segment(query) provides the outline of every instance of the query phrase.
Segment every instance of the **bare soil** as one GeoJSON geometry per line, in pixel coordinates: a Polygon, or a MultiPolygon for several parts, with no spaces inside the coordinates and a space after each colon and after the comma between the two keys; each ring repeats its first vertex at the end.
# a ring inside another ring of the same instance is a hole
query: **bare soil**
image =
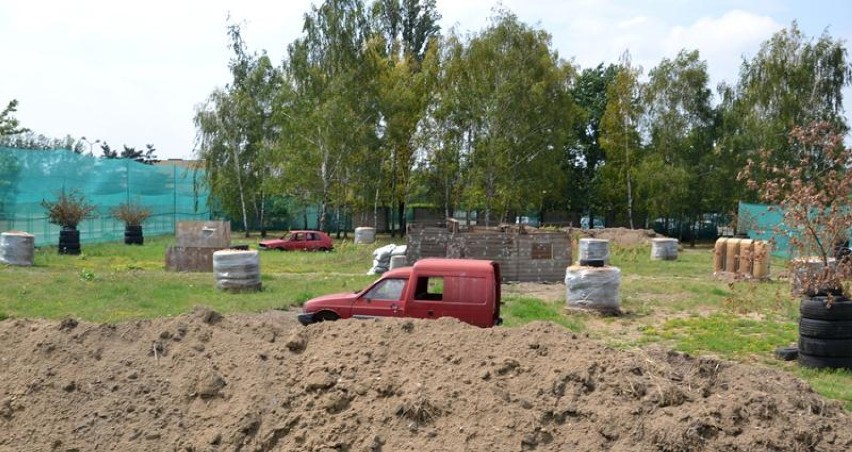
{"type": "Polygon", "coordinates": [[[290,311],[226,317],[199,307],[191,314],[175,318],[104,325],[81,322],[15,319],[0,322],[0,450],[121,451],[177,450],[190,451],[365,451],[657,450],[662,451],[725,450],[831,451],[852,449],[852,419],[836,402],[826,401],[793,376],[771,369],[690,356],[659,349],[616,350],[548,323],[535,323],[519,329],[478,329],[450,319],[422,320],[341,321],[301,327],[290,311]]]}

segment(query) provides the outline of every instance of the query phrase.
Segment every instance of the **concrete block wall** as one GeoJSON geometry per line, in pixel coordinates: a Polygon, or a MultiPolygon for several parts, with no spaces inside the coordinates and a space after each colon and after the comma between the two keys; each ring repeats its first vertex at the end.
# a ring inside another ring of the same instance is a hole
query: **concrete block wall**
{"type": "Polygon", "coordinates": [[[570,236],[565,232],[541,232],[522,234],[515,232],[485,231],[453,233],[444,228],[424,227],[409,229],[407,237],[407,260],[410,265],[422,258],[431,257],[482,259],[497,261],[501,266],[503,282],[563,282],[566,268],[570,265],[572,252],[570,236]]]}

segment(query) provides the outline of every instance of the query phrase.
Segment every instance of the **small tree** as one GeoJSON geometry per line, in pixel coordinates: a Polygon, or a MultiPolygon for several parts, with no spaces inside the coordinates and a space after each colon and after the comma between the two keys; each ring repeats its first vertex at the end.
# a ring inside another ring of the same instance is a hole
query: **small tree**
{"type": "Polygon", "coordinates": [[[833,295],[848,295],[848,285],[844,284],[852,268],[848,259],[835,260],[840,246],[848,246],[848,237],[852,222],[852,149],[844,147],[842,135],[829,123],[817,122],[805,127],[796,127],[789,134],[791,147],[800,155],[800,162],[796,165],[773,166],[775,150],[767,150],[760,153],[761,162],[757,163],[750,159],[739,177],[747,182],[749,189],[757,191],[763,201],[777,205],[783,216],[783,228],[776,228],[777,232],[787,234],[791,248],[798,256],[806,259],[795,259],[791,261],[791,272],[800,276],[801,290],[806,295],[828,294],[833,295]],[[813,258],[809,264],[807,258],[817,257],[818,269],[813,267],[813,258]],[[757,180],[762,173],[766,180],[757,180]]]}
{"type": "Polygon", "coordinates": [[[112,209],[111,212],[112,216],[117,219],[124,222],[128,226],[141,226],[144,221],[151,215],[151,211],[149,208],[136,204],[128,202],[120,205],[112,209]]]}
{"type": "Polygon", "coordinates": [[[75,229],[81,220],[94,217],[95,206],[88,203],[83,194],[76,190],[72,190],[68,193],[64,189],[58,193],[55,201],[42,200],[41,205],[47,212],[49,222],[65,228],[75,229]]]}

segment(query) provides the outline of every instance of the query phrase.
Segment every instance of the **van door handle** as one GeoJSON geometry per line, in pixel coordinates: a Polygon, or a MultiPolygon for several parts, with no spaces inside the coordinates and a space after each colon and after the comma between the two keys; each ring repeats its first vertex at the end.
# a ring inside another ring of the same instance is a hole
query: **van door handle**
{"type": "Polygon", "coordinates": [[[433,310],[428,310],[427,313],[427,315],[431,317],[435,315],[434,314],[433,310]]]}

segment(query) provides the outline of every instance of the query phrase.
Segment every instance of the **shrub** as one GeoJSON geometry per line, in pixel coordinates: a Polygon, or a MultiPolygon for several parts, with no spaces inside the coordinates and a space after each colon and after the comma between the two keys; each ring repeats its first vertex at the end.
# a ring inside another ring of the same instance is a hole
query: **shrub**
{"type": "Polygon", "coordinates": [[[130,226],[140,226],[147,218],[151,216],[151,210],[148,208],[137,204],[129,203],[124,203],[112,209],[112,216],[130,226]]]}
{"type": "Polygon", "coordinates": [[[86,219],[93,218],[96,207],[88,203],[83,194],[76,190],[68,192],[64,190],[58,193],[55,201],[42,200],[41,205],[47,212],[49,222],[63,227],[76,228],[80,221],[86,219]]]}

